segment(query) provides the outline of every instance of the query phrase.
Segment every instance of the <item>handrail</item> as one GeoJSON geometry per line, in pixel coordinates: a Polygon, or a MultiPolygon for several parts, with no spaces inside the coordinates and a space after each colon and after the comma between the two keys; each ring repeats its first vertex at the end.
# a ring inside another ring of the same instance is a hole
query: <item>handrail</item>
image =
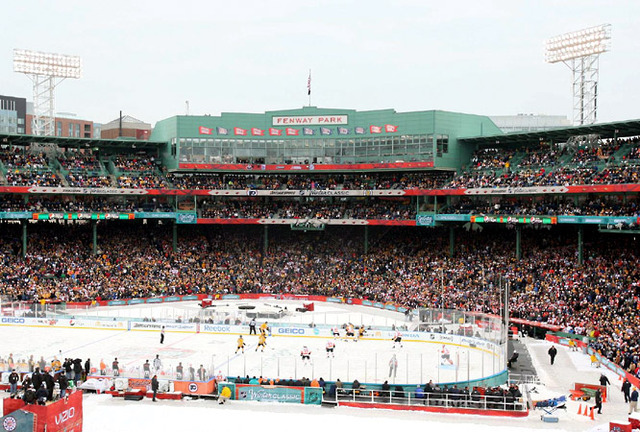
{"type": "Polygon", "coordinates": [[[527,403],[521,395],[517,397],[509,393],[505,395],[490,395],[459,393],[440,393],[425,392],[421,397],[412,392],[388,390],[379,390],[362,388],[358,389],[343,389],[336,389],[336,400],[338,405],[342,402],[349,402],[419,406],[425,406],[447,408],[453,408],[510,411],[527,411],[527,403]]]}

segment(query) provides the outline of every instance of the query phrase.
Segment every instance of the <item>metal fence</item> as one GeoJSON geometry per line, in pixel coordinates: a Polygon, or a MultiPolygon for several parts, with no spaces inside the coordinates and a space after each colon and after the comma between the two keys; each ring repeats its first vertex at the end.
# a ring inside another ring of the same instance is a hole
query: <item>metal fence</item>
{"type": "Polygon", "coordinates": [[[417,396],[414,392],[399,390],[383,390],[360,388],[362,389],[336,389],[336,400],[338,405],[342,402],[350,402],[380,404],[388,404],[408,406],[426,406],[433,407],[489,410],[510,411],[527,411],[527,403],[523,397],[510,394],[499,395],[485,394],[477,394],[425,393],[421,396],[417,396]]]}

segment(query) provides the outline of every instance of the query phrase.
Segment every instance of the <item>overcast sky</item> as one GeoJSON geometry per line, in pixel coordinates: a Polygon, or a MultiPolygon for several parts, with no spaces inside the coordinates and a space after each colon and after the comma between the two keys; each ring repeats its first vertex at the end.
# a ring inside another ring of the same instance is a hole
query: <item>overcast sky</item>
{"type": "Polygon", "coordinates": [[[56,93],[58,112],[72,112],[84,119],[105,123],[117,117],[119,110],[150,123],[185,112],[185,101],[189,101],[191,114],[218,114],[222,112],[263,112],[267,110],[298,108],[307,104],[307,76],[312,71],[312,106],[363,110],[393,108],[400,112],[435,109],[490,115],[528,113],[572,116],[571,73],[565,65],[544,63],[544,40],[560,34],[605,23],[612,24],[612,51],[600,56],[599,121],[638,119],[640,87],[640,1],[508,1],[346,0],[154,1],[110,0],[105,2],[24,0],[4,2],[0,11],[3,17],[0,51],[0,94],[33,99],[30,79],[12,71],[13,48],[77,55],[83,60],[83,78],[61,82],[56,93]]]}

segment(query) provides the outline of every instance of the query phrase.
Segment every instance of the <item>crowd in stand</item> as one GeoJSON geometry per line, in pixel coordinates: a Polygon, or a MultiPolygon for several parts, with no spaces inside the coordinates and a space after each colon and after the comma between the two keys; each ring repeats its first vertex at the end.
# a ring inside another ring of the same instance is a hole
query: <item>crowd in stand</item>
{"type": "Polygon", "coordinates": [[[555,149],[545,143],[541,143],[536,147],[525,149],[525,154],[518,164],[518,168],[524,168],[528,169],[532,167],[544,167],[555,166],[557,163],[559,158],[563,156],[564,154],[563,150],[559,149],[555,149]]]}
{"type": "Polygon", "coordinates": [[[474,170],[497,169],[504,168],[515,154],[517,152],[512,149],[486,148],[474,152],[470,162],[470,169],[474,170]]]}
{"type": "Polygon", "coordinates": [[[113,160],[114,164],[118,171],[137,172],[145,172],[154,171],[155,163],[155,158],[144,155],[142,156],[129,157],[123,156],[116,156],[113,160]]]}
{"type": "Polygon", "coordinates": [[[5,177],[6,179],[6,185],[11,186],[28,186],[51,187],[61,186],[60,178],[54,173],[46,171],[41,172],[33,171],[20,171],[18,172],[8,172],[5,177]]]}
{"type": "Polygon", "coordinates": [[[48,168],[47,161],[43,153],[28,152],[24,151],[19,148],[4,148],[0,153],[0,160],[5,167],[6,168],[11,170],[27,168],[31,170],[39,170],[48,168]]]}
{"type": "Polygon", "coordinates": [[[173,211],[173,207],[167,203],[153,198],[140,200],[130,199],[126,199],[122,197],[104,197],[86,196],[66,197],[53,195],[49,196],[45,195],[31,195],[27,196],[27,200],[22,196],[8,194],[0,195],[0,211],[18,212],[18,211],[41,212],[125,212],[148,211],[164,212],[173,211]]]}
{"type": "Polygon", "coordinates": [[[106,188],[112,187],[111,180],[107,176],[79,174],[75,174],[70,173],[66,177],[67,182],[69,186],[74,187],[106,188]]]}
{"type": "Polygon", "coordinates": [[[443,209],[443,213],[486,215],[544,215],[548,216],[567,215],[614,216],[640,216],[640,208],[635,198],[625,202],[615,198],[595,198],[587,199],[577,203],[572,199],[543,199],[503,198],[498,201],[489,202],[483,199],[462,198],[456,203],[443,209]]]}
{"type": "Polygon", "coordinates": [[[132,174],[128,175],[124,175],[117,178],[118,187],[122,188],[147,189],[163,189],[168,187],[166,180],[162,177],[155,175],[135,175],[132,174]]]}
{"type": "Polygon", "coordinates": [[[76,152],[72,153],[68,152],[60,155],[57,158],[63,168],[70,171],[100,171],[101,169],[100,164],[96,156],[89,152],[87,154],[76,152]]]}
{"type": "Polygon", "coordinates": [[[358,201],[349,201],[333,203],[327,200],[319,201],[308,201],[302,202],[291,200],[286,200],[267,202],[243,200],[226,200],[206,202],[202,205],[200,215],[204,218],[219,218],[223,219],[250,218],[316,219],[372,219],[395,220],[410,220],[415,219],[415,208],[405,202],[369,200],[365,203],[358,201]]]}

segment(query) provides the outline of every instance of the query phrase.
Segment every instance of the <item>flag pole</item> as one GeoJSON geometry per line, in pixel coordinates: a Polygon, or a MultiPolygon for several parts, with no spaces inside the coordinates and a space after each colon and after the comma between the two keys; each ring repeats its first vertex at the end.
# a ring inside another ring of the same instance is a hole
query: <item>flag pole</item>
{"type": "Polygon", "coordinates": [[[309,69],[308,82],[308,105],[310,108],[311,104],[311,69],[309,69]]]}

